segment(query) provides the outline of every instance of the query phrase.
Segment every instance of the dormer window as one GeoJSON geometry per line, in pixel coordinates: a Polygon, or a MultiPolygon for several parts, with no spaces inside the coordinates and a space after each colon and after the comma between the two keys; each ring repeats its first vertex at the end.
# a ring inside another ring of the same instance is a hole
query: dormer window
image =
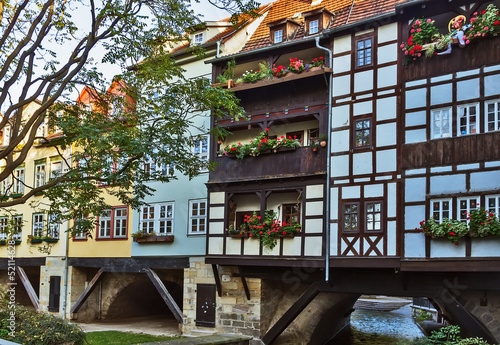
{"type": "Polygon", "coordinates": [[[310,21],[309,26],[309,34],[313,34],[318,33],[319,29],[319,21],[317,18],[316,20],[310,21]]]}
{"type": "Polygon", "coordinates": [[[281,28],[280,30],[276,30],[274,33],[274,43],[279,43],[283,41],[283,31],[281,28]]]}
{"type": "Polygon", "coordinates": [[[203,33],[198,33],[194,35],[194,43],[197,44],[202,44],[203,42],[203,33]]]}

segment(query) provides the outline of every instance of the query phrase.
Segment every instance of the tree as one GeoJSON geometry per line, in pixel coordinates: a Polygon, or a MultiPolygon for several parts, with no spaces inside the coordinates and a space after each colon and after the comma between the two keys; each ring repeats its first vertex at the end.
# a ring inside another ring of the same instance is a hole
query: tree
{"type": "MultiPolygon", "coordinates": [[[[191,145],[200,138],[191,136],[188,130],[194,117],[210,110],[214,116],[239,116],[243,111],[232,94],[220,89],[210,87],[207,79],[187,80],[183,77],[183,71],[168,54],[169,49],[186,40],[183,29],[200,24],[186,0],[105,0],[101,1],[57,0],[0,0],[0,106],[3,112],[0,122],[0,131],[6,136],[10,132],[10,142],[0,148],[0,159],[3,169],[0,173],[0,180],[24,184],[24,195],[17,199],[2,198],[0,205],[3,209],[27,202],[36,193],[43,192],[49,201],[48,209],[60,219],[73,219],[77,225],[88,226],[106,205],[102,193],[106,192],[116,196],[120,201],[133,207],[140,207],[143,197],[153,192],[145,182],[151,178],[168,183],[172,176],[145,170],[142,164],[145,157],[165,165],[175,164],[175,170],[192,178],[204,163],[191,152],[191,145]],[[45,184],[36,186],[15,177],[14,172],[25,160],[35,144],[55,147],[63,158],[62,151],[69,147],[75,148],[70,159],[63,159],[64,170],[45,184]],[[111,88],[107,91],[109,83],[93,64],[92,53],[99,45],[107,49],[102,61],[121,66],[123,73],[115,77],[111,88]],[[81,99],[75,100],[75,91],[85,90],[91,95],[93,107],[89,108],[81,99]],[[55,139],[41,134],[37,129],[47,122],[50,129],[63,133],[55,139]],[[74,16],[84,17],[83,12],[90,16],[84,27],[73,20],[74,16]],[[59,58],[62,49],[70,53],[66,59],[59,58]],[[37,101],[36,110],[29,112],[27,107],[37,101]],[[104,183],[114,188],[99,188],[104,183]]],[[[252,0],[235,0],[233,9],[249,10],[256,5],[252,0]]],[[[193,49],[192,54],[203,55],[201,49],[193,49]]],[[[9,193],[12,184],[3,191],[9,193]]],[[[209,0],[217,6],[217,0],[209,0]]]]}

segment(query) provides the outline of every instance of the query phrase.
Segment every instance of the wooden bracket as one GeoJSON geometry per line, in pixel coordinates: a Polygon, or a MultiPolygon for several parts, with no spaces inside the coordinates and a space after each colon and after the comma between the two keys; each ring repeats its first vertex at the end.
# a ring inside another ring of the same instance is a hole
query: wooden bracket
{"type": "Polygon", "coordinates": [[[247,299],[248,300],[250,300],[250,293],[246,280],[243,270],[241,266],[238,266],[239,273],[240,275],[247,299]]]}
{"type": "Polygon", "coordinates": [[[98,282],[100,281],[104,272],[104,268],[100,268],[99,270],[85,289],[79,297],[73,306],[70,311],[70,313],[74,313],[78,312],[81,307],[96,287],[98,282]]]}
{"type": "Polygon", "coordinates": [[[217,266],[216,264],[212,264],[212,268],[215,281],[218,294],[219,297],[222,297],[222,288],[220,279],[217,266]]]}
{"type": "Polygon", "coordinates": [[[166,304],[176,319],[178,323],[183,323],[183,316],[182,312],[177,304],[161,280],[158,276],[155,271],[150,268],[144,268],[143,270],[148,276],[166,304]]]}
{"type": "Polygon", "coordinates": [[[39,299],[27,275],[22,267],[16,265],[16,269],[19,277],[22,283],[25,288],[32,303],[36,310],[40,309],[39,308],[39,299]]]}

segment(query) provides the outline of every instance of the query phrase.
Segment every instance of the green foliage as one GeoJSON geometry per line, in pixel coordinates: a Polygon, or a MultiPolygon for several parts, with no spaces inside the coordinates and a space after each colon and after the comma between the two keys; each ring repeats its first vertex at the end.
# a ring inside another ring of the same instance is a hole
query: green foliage
{"type": "Polygon", "coordinates": [[[400,343],[399,345],[407,344],[410,345],[487,345],[488,343],[481,338],[470,338],[462,339],[460,336],[460,326],[450,325],[435,331],[432,331],[431,335],[427,338],[420,338],[407,342],[400,343]]]}
{"type": "Polygon", "coordinates": [[[432,320],[433,320],[432,314],[426,312],[422,310],[415,309],[415,312],[413,316],[416,322],[421,324],[423,321],[432,320]]]}
{"type": "Polygon", "coordinates": [[[149,342],[156,342],[177,339],[181,337],[161,336],[156,336],[147,334],[139,333],[141,334],[134,333],[114,331],[101,331],[99,332],[89,332],[86,337],[89,345],[128,345],[139,344],[149,342]]]}
{"type": "Polygon", "coordinates": [[[245,216],[244,221],[246,225],[246,228],[251,238],[259,239],[263,246],[272,249],[276,246],[278,238],[283,235],[295,234],[301,231],[301,224],[294,224],[282,223],[277,219],[277,215],[271,210],[266,210],[264,220],[262,223],[261,218],[255,211],[252,216],[245,216]]]}
{"type": "Polygon", "coordinates": [[[468,234],[469,230],[466,223],[462,222],[458,220],[452,220],[445,218],[439,223],[432,217],[425,221],[425,220],[420,222],[420,228],[415,229],[423,232],[427,236],[435,238],[446,238],[456,245],[459,244],[458,240],[468,234]]]}
{"type": "Polygon", "coordinates": [[[276,152],[281,148],[295,148],[300,147],[300,142],[290,137],[286,139],[284,135],[279,138],[273,139],[269,139],[267,131],[260,133],[256,138],[252,140],[247,144],[243,144],[241,143],[229,145],[219,152],[219,154],[224,155],[235,154],[237,159],[242,159],[247,156],[257,156],[264,152],[269,150],[276,152]]]}
{"type": "Polygon", "coordinates": [[[470,214],[468,214],[470,231],[472,236],[477,237],[483,237],[491,235],[497,236],[500,235],[500,222],[497,215],[493,212],[489,212],[483,208],[471,210],[470,214]]]}
{"type": "Polygon", "coordinates": [[[249,71],[247,71],[242,75],[241,80],[242,82],[253,83],[259,80],[261,80],[265,78],[266,76],[267,75],[259,70],[255,71],[251,70],[249,71]]]}
{"type": "Polygon", "coordinates": [[[13,309],[8,305],[5,291],[0,291],[0,320],[2,320],[0,324],[0,339],[9,340],[27,345],[81,345],[85,344],[85,334],[77,325],[68,323],[67,321],[49,314],[39,312],[17,305],[13,309]],[[11,311],[15,311],[15,336],[11,337],[8,333],[12,330],[6,329],[10,322],[8,319],[11,315],[11,311]]]}

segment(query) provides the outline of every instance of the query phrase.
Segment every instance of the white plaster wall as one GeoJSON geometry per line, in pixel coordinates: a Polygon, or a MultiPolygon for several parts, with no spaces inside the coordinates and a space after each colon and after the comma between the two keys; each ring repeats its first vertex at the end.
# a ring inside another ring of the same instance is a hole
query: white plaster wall
{"type": "Polygon", "coordinates": [[[396,226],[396,222],[394,221],[389,221],[391,222],[387,222],[387,255],[392,256],[396,255],[397,241],[396,226]]]}
{"type": "Polygon", "coordinates": [[[434,258],[453,257],[465,257],[466,253],[466,247],[464,239],[460,240],[458,245],[454,245],[452,242],[447,239],[431,239],[431,245],[430,256],[434,258]]]}
{"type": "Polygon", "coordinates": [[[405,209],[405,229],[409,230],[418,227],[420,222],[425,219],[425,205],[419,205],[417,206],[406,206],[405,209]]]}
{"type": "Polygon", "coordinates": [[[210,194],[210,202],[216,204],[220,204],[224,203],[225,199],[225,193],[223,192],[213,192],[211,193],[210,194]]]}
{"type": "Polygon", "coordinates": [[[371,101],[366,101],[364,102],[359,102],[354,104],[353,107],[353,114],[354,116],[366,114],[369,114],[373,112],[373,102],[371,101]]]}
{"type": "Polygon", "coordinates": [[[500,187],[500,170],[495,171],[483,172],[471,173],[470,180],[470,191],[486,191],[490,190],[494,188],[499,189],[500,187]]]}
{"type": "Polygon", "coordinates": [[[322,233],[323,231],[323,220],[321,219],[306,219],[305,222],[305,233],[322,233]]]}
{"type": "Polygon", "coordinates": [[[330,252],[332,255],[333,257],[338,250],[338,225],[337,223],[333,223],[331,224],[330,225],[330,252]]]}
{"type": "Polygon", "coordinates": [[[218,255],[223,254],[223,238],[209,238],[209,242],[208,253],[210,255],[218,255]]]}
{"type": "Polygon", "coordinates": [[[450,82],[449,84],[445,84],[434,86],[431,87],[431,94],[430,101],[431,105],[437,105],[445,103],[449,103],[452,102],[452,85],[450,82]]]}
{"type": "Polygon", "coordinates": [[[421,233],[406,233],[405,236],[405,250],[404,257],[409,258],[425,258],[425,236],[421,233]]]}
{"type": "Polygon", "coordinates": [[[346,187],[343,187],[342,190],[342,199],[359,199],[361,195],[360,188],[360,186],[350,186],[346,187]]]}
{"type": "Polygon", "coordinates": [[[378,42],[381,43],[396,40],[398,31],[397,23],[391,23],[391,24],[380,26],[378,29],[378,42]]]}
{"type": "Polygon", "coordinates": [[[331,143],[331,152],[337,153],[338,152],[342,152],[349,151],[350,146],[349,145],[349,135],[350,131],[349,130],[346,130],[342,131],[337,131],[332,133],[331,138],[332,138],[331,143]]]}
{"type": "Polygon", "coordinates": [[[415,108],[422,107],[426,106],[426,98],[427,90],[424,88],[418,88],[420,89],[409,90],[405,92],[405,105],[406,109],[410,109],[415,108]]]}
{"type": "Polygon", "coordinates": [[[222,222],[210,222],[210,231],[209,229],[210,234],[220,234],[224,233],[224,223],[222,222]]]}
{"type": "Polygon", "coordinates": [[[390,217],[395,217],[396,215],[397,190],[397,186],[396,183],[389,183],[387,187],[387,200],[388,204],[387,209],[387,216],[390,217]]]}
{"type": "Polygon", "coordinates": [[[353,154],[353,174],[356,175],[367,174],[371,174],[372,172],[372,153],[370,152],[367,152],[363,153],[353,154]]]}
{"type": "MultiPolygon", "coordinates": [[[[456,175],[452,175],[432,176],[430,180],[430,194],[434,195],[465,192],[465,174],[458,174],[456,175]]],[[[471,179],[472,182],[472,176],[471,179]]]]}
{"type": "Polygon", "coordinates": [[[397,65],[390,65],[392,66],[382,67],[384,68],[379,68],[377,74],[378,75],[377,82],[377,86],[378,88],[382,88],[392,86],[397,84],[397,65]]]}
{"type": "Polygon", "coordinates": [[[340,73],[350,71],[351,65],[351,55],[346,55],[334,58],[333,65],[333,73],[340,73]]]}
{"type": "Polygon", "coordinates": [[[500,257],[500,252],[499,250],[500,246],[500,238],[496,237],[488,237],[484,238],[473,238],[471,241],[471,257],[500,257]]]}
{"type": "Polygon", "coordinates": [[[342,105],[344,106],[333,107],[332,110],[332,128],[347,126],[349,125],[350,111],[349,105],[342,105]]]}
{"type": "Polygon", "coordinates": [[[337,54],[349,51],[351,50],[351,38],[350,34],[345,36],[339,37],[334,40],[333,49],[334,54],[337,54]]]}
{"type": "Polygon", "coordinates": [[[417,130],[409,130],[405,132],[405,143],[408,144],[422,142],[426,141],[426,130],[424,129],[419,129],[417,130]]]}
{"type": "Polygon", "coordinates": [[[241,238],[235,238],[227,237],[226,240],[226,254],[229,255],[240,255],[241,253],[241,238]]]}
{"type": "Polygon", "coordinates": [[[486,76],[484,79],[484,92],[485,96],[489,96],[498,95],[500,88],[500,74],[494,74],[496,75],[486,76]]]}
{"type": "Polygon", "coordinates": [[[426,178],[409,178],[405,180],[405,202],[411,202],[426,201],[426,178]]]}
{"type": "Polygon", "coordinates": [[[374,185],[365,185],[364,192],[364,197],[367,198],[382,197],[384,193],[384,185],[382,184],[376,184],[374,185]]]}
{"type": "Polygon", "coordinates": [[[259,255],[260,246],[260,242],[259,240],[251,239],[247,239],[249,240],[245,240],[244,249],[244,255],[259,255]]]}
{"type": "Polygon", "coordinates": [[[350,93],[350,75],[346,75],[344,76],[334,77],[333,80],[333,95],[334,97],[342,95],[346,95],[350,93]]]}
{"type": "Polygon", "coordinates": [[[321,215],[323,214],[323,202],[319,201],[315,201],[317,202],[307,202],[305,206],[306,206],[306,216],[321,215]]]}
{"type": "Polygon", "coordinates": [[[305,243],[304,254],[307,256],[321,256],[322,252],[323,245],[322,244],[322,236],[317,236],[319,237],[309,237],[305,238],[305,243]]]}
{"type": "Polygon", "coordinates": [[[344,155],[340,156],[335,156],[331,158],[331,167],[332,165],[331,171],[332,169],[331,176],[333,177],[337,177],[348,176],[349,174],[349,156],[347,155],[344,155]]]}
{"type": "MultiPolygon", "coordinates": [[[[355,251],[359,253],[360,251],[360,243],[359,238],[353,245],[352,247],[355,251]]],[[[347,244],[343,241],[341,241],[341,253],[342,253],[346,250],[347,246],[347,244]]],[[[347,256],[352,256],[354,255],[352,251],[349,251],[347,254],[347,256]]]]}
{"type": "Polygon", "coordinates": [[[412,112],[406,113],[405,118],[405,125],[408,126],[414,126],[425,125],[426,123],[426,112],[424,111],[419,111],[417,112],[412,112]]]}
{"type": "Polygon", "coordinates": [[[323,185],[308,185],[310,186],[306,186],[306,192],[307,198],[322,198],[323,196],[323,185]]]}
{"type": "Polygon", "coordinates": [[[462,81],[457,82],[457,100],[460,101],[466,100],[475,99],[479,98],[479,78],[474,78],[476,79],[473,79],[462,81]]]}
{"type": "Polygon", "coordinates": [[[377,100],[376,107],[377,117],[377,121],[380,121],[390,119],[394,119],[396,118],[397,110],[397,101],[396,97],[388,97],[386,98],[382,98],[377,100]]]}
{"type": "Polygon", "coordinates": [[[376,164],[376,172],[378,173],[395,171],[396,169],[396,160],[397,162],[396,153],[396,149],[391,149],[393,150],[389,150],[377,151],[376,156],[377,161],[376,164]]]}
{"type": "Polygon", "coordinates": [[[377,55],[378,63],[378,64],[382,64],[396,61],[397,59],[398,48],[396,43],[387,45],[379,47],[378,47],[377,51],[378,57],[377,55]]]}
{"type": "Polygon", "coordinates": [[[396,145],[397,141],[396,136],[397,132],[396,123],[388,123],[386,124],[377,125],[376,128],[376,146],[379,147],[387,146],[396,145]]]}
{"type": "Polygon", "coordinates": [[[373,89],[373,70],[369,70],[361,72],[355,73],[354,78],[354,92],[361,92],[371,90],[373,89]]]}
{"type": "Polygon", "coordinates": [[[224,207],[210,207],[210,213],[209,215],[210,219],[219,219],[224,218],[224,207]]]}
{"type": "Polygon", "coordinates": [[[301,239],[299,238],[284,238],[283,243],[283,255],[288,256],[300,256],[301,252],[301,239]]]}
{"type": "Polygon", "coordinates": [[[280,250],[281,245],[279,241],[278,241],[276,245],[273,249],[267,248],[269,247],[264,247],[262,253],[267,256],[279,256],[280,250]]]}
{"type": "Polygon", "coordinates": [[[334,187],[336,188],[331,188],[330,209],[330,218],[333,220],[337,220],[338,210],[339,205],[338,204],[338,196],[339,191],[338,188],[334,187]]]}

